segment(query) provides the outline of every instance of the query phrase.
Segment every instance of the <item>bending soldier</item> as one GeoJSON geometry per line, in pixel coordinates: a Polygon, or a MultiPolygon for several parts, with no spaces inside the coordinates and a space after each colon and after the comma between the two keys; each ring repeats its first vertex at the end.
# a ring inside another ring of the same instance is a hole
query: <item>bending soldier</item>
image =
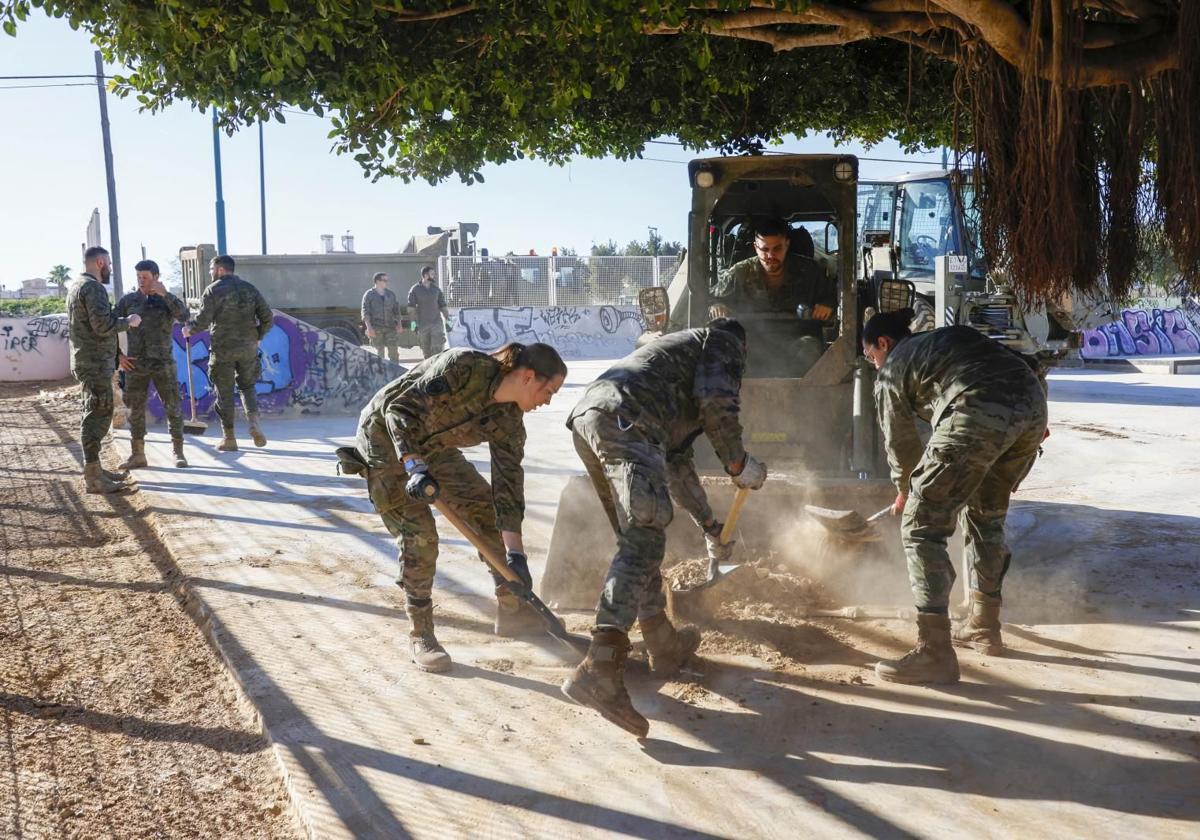
{"type": "Polygon", "coordinates": [[[635,620],[639,622],[654,673],[673,674],[695,651],[701,639],[695,628],[674,629],[665,612],[666,602],[660,570],[665,548],[665,530],[673,515],[671,499],[681,504],[704,531],[712,562],[724,559],[729,549],[720,545],[721,523],[716,521],[692,463],[692,442],[704,432],[736,486],[757,489],[766,481],[766,467],[744,451],[739,416],[739,394],[745,362],[745,331],[738,322],[720,318],[705,328],[672,333],[645,346],[614,365],[589,386],[567,420],[576,446],[616,535],[618,548],[603,585],[588,655],[563,685],[563,693],[641,738],[648,732],[648,722],[632,705],[622,679],[630,646],[628,634],[635,620]]]}
{"type": "MultiPolygon", "coordinates": [[[[361,412],[356,445],[367,463],[370,500],[399,546],[400,583],[406,594],[412,661],[423,671],[443,672],[451,668],[451,658],[435,638],[431,599],[439,540],[429,504],[440,496],[485,540],[490,542],[527,586],[532,587],[521,531],[524,514],[523,460],[526,435],[522,415],[548,403],[564,382],[566,367],[556,350],[546,344],[510,344],[490,355],[464,348],[453,349],[420,363],[379,391],[361,412]],[[487,441],[491,455],[491,486],[485,481],[459,450],[487,441]]],[[[495,633],[511,637],[541,627],[539,620],[494,572],[497,602],[495,633]]]]}
{"type": "Polygon", "coordinates": [[[137,313],[122,318],[113,311],[106,288],[111,274],[111,260],[108,250],[94,245],[85,251],[85,271],[69,289],[67,301],[72,374],[81,384],[82,415],[81,420],[81,441],[84,457],[85,488],[88,493],[115,493],[129,488],[123,483],[129,474],[105,471],[100,462],[101,444],[112,423],[113,409],[113,379],[118,353],[117,333],[140,326],[141,318],[137,313]]]}
{"type": "Polygon", "coordinates": [[[898,496],[892,510],[902,516],[901,533],[918,614],[918,645],[901,659],[881,661],[876,669],[881,680],[913,683],[954,683],[960,678],[952,642],[994,655],[1002,651],[1000,620],[1001,585],[1012,558],[1003,531],[1011,494],[1032,468],[1047,427],[1046,391],[1037,374],[1020,356],[968,326],[953,326],[913,335],[909,331],[910,310],[875,315],[863,328],[863,351],[879,371],[875,389],[878,415],[898,496]],[[955,573],[946,549],[958,514],[964,509],[965,549],[970,568],[971,607],[966,622],[952,632],[947,607],[955,573]],[[922,446],[913,422],[919,416],[934,427],[928,445],[922,446]]]}
{"type": "Polygon", "coordinates": [[[153,382],[165,409],[174,455],[176,467],[188,467],[183,450],[183,421],[180,392],[173,349],[172,330],[174,322],[186,323],[189,315],[187,307],[180,299],[168,292],[161,282],[158,263],[145,259],[135,265],[139,289],[124,296],[116,305],[117,316],[141,315],[142,326],[128,337],[128,353],[119,359],[119,367],[125,374],[125,399],[128,406],[131,437],[131,454],[120,468],[130,469],[148,466],[144,451],[146,427],[146,408],[149,384],[153,382]]]}
{"type": "Polygon", "coordinates": [[[380,272],[373,275],[373,288],[367,290],[362,298],[361,315],[370,344],[381,357],[385,357],[396,363],[399,357],[398,346],[398,331],[400,320],[400,306],[395,294],[388,289],[389,275],[385,272],[380,272]]]}
{"type": "Polygon", "coordinates": [[[261,374],[259,343],[270,330],[273,322],[272,310],[258,290],[234,273],[235,263],[232,257],[220,254],[210,262],[210,272],[213,282],[203,292],[200,312],[184,329],[184,336],[211,328],[209,375],[217,393],[216,410],[222,423],[223,439],[217,448],[221,451],[238,451],[234,429],[236,406],[234,391],[235,384],[240,393],[255,446],[264,447],[267,442],[260,425],[255,388],[261,374]]]}

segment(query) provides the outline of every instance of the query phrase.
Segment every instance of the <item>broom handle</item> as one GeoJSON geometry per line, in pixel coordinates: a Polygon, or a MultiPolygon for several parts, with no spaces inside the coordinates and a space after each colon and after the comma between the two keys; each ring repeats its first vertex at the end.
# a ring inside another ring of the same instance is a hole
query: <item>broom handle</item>
{"type": "Polygon", "coordinates": [[[725,544],[731,541],[740,515],[750,492],[749,488],[739,487],[736,492],[720,535],[720,543],[725,544]]]}
{"type": "Polygon", "coordinates": [[[191,421],[196,422],[196,402],[194,394],[192,363],[190,348],[190,337],[185,335],[184,339],[187,364],[187,376],[188,390],[191,412],[191,421]]]}

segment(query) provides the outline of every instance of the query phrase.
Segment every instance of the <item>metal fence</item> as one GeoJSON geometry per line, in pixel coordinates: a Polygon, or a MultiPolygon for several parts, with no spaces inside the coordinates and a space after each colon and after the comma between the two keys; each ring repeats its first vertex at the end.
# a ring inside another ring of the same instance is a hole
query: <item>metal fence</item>
{"type": "Polygon", "coordinates": [[[442,256],[438,261],[438,281],[450,306],[484,306],[529,307],[604,305],[638,305],[638,293],[645,288],[669,285],[679,265],[680,256],[641,257],[512,256],[498,257],[442,256]]]}

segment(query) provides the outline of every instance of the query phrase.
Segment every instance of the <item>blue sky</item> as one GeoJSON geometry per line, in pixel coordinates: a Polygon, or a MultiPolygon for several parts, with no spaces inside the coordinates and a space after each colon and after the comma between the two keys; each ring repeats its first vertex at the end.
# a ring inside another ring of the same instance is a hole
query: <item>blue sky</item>
{"type": "MultiPolygon", "coordinates": [[[[370,184],[352,158],[331,153],[327,121],[297,112],[265,129],[268,250],[273,253],[310,253],[320,248],[320,234],[354,233],[357,252],[394,252],[427,226],[474,220],[480,224],[479,244],[497,252],[548,252],[553,245],[586,251],[593,241],[644,239],[651,225],[667,240],[684,240],[689,196],[684,163],[692,154],[671,145],[649,145],[646,160],[578,159],[564,168],[527,160],[484,169],[485,183],[467,186],[455,181],[435,186],[391,180],[370,184]]],[[[100,208],[104,244],[110,239],[96,87],[81,79],[72,87],[32,87],[63,82],[0,80],[0,160],[4,161],[0,184],[0,283],[11,289],[30,277],[44,276],[57,262],[79,268],[80,246],[92,208],[100,208]]],[[[108,96],[114,154],[123,266],[127,284],[142,247],[165,268],[182,245],[215,241],[214,192],[211,118],[182,102],[159,114],[139,113],[136,101],[108,96]]],[[[0,34],[0,75],[94,73],[94,49],[87,34],[36,11],[13,38],[0,34]]],[[[231,137],[222,136],[222,163],[229,249],[232,254],[260,253],[257,130],[245,129],[231,137]]],[[[873,157],[936,161],[940,152],[908,157],[892,142],[868,150],[852,145],[839,150],[873,157]]],[[[825,137],[817,136],[787,141],[779,148],[800,152],[829,152],[835,148],[825,137]]],[[[861,176],[883,176],[924,167],[863,161],[861,176]]]]}

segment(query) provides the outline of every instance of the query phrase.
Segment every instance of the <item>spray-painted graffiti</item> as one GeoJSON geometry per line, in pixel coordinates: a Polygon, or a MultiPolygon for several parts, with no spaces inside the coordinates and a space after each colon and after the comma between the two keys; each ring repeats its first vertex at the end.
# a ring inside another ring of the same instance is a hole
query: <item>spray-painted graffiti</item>
{"type": "MultiPolygon", "coordinates": [[[[403,368],[377,355],[276,311],[274,325],[260,343],[261,375],[255,386],[259,407],[264,413],[337,413],[358,411],[379,388],[403,372],[403,368]]],[[[215,394],[208,376],[209,333],[194,334],[190,340],[191,372],[199,416],[215,417],[215,394]]],[[[173,334],[178,383],[185,407],[188,403],[188,353],[178,324],[173,334]]],[[[163,406],[152,386],[149,408],[155,419],[163,419],[163,406]]]]}
{"type": "Polygon", "coordinates": [[[1200,354],[1200,331],[1183,306],[1173,309],[1128,309],[1123,311],[1120,320],[1084,331],[1081,355],[1085,358],[1100,358],[1126,356],[1200,354]]]}
{"type": "Polygon", "coordinates": [[[65,314],[32,317],[0,318],[0,381],[26,381],[59,379],[69,375],[70,365],[67,318],[65,314]]]}
{"type": "Polygon", "coordinates": [[[487,352],[495,350],[509,342],[543,342],[553,345],[567,359],[623,357],[633,350],[637,337],[643,332],[643,322],[638,308],[626,306],[591,306],[587,307],[465,307],[458,310],[449,338],[451,346],[464,346],[487,352]]]}

